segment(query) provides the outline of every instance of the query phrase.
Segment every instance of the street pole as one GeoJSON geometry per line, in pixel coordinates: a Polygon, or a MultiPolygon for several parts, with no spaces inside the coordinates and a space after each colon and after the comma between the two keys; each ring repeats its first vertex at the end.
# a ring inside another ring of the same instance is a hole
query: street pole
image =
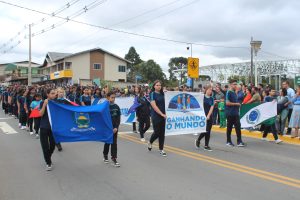
{"type": "Polygon", "coordinates": [[[31,86],[32,85],[32,81],[31,66],[31,24],[29,24],[29,58],[28,73],[28,86],[31,86]]]}
{"type": "Polygon", "coordinates": [[[258,82],[257,71],[257,55],[255,55],[255,63],[254,61],[255,74],[254,73],[255,77],[255,86],[257,87],[258,86],[258,82]]]}
{"type": "MultiPolygon", "coordinates": [[[[193,92],[194,84],[194,78],[191,78],[191,86],[193,92]]],[[[192,47],[192,43],[190,44],[191,46],[191,58],[193,57],[193,53],[192,50],[193,52],[192,47]]]]}
{"type": "MultiPolygon", "coordinates": [[[[251,44],[251,67],[250,71],[251,69],[250,76],[250,82],[252,85],[253,81],[253,47],[251,44]]],[[[251,43],[253,41],[253,37],[251,37],[251,43]]]]}

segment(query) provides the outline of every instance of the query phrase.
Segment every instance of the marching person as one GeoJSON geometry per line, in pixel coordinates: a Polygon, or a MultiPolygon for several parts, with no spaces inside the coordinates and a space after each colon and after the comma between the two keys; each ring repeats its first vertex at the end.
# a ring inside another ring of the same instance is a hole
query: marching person
{"type": "MultiPolygon", "coordinates": [[[[277,145],[283,141],[278,138],[278,135],[275,123],[276,121],[276,116],[272,118],[263,122],[264,126],[264,128],[262,140],[267,141],[268,141],[267,136],[269,132],[272,132],[275,141],[277,145]]],[[[276,95],[276,91],[275,90],[271,90],[269,93],[269,95],[265,97],[264,102],[271,102],[276,100],[275,95],[276,95]]]]}
{"type": "Polygon", "coordinates": [[[211,151],[213,150],[209,147],[210,136],[211,130],[213,123],[213,116],[212,116],[214,109],[214,104],[215,106],[214,100],[212,96],[212,87],[210,86],[209,85],[206,89],[204,99],[204,109],[206,117],[207,122],[206,127],[206,132],[200,134],[198,138],[198,139],[195,140],[195,145],[198,150],[200,147],[200,143],[202,138],[205,137],[205,143],[204,150],[211,151]]]}
{"type": "Polygon", "coordinates": [[[46,170],[51,172],[52,168],[52,162],[51,157],[55,149],[55,141],[52,132],[51,127],[48,116],[47,105],[49,100],[54,100],[56,97],[56,90],[52,89],[47,89],[46,93],[48,98],[44,100],[40,105],[40,113],[41,117],[40,126],[40,138],[41,146],[43,151],[44,159],[46,163],[46,170]]]}
{"type": "Polygon", "coordinates": [[[21,124],[21,129],[24,130],[26,129],[27,117],[28,111],[26,105],[25,107],[26,102],[27,90],[26,91],[22,90],[20,92],[20,96],[19,96],[17,101],[18,109],[19,121],[21,124]]]}
{"type": "Polygon", "coordinates": [[[138,101],[138,103],[142,104],[136,109],[137,120],[139,123],[139,129],[141,140],[142,142],[146,142],[145,141],[144,135],[149,128],[150,126],[150,107],[149,102],[146,97],[145,98],[144,92],[140,86],[139,86],[135,89],[138,96],[137,95],[138,101]]]}
{"type": "MultiPolygon", "coordinates": [[[[35,109],[39,110],[40,109],[40,105],[42,101],[42,99],[41,101],[42,97],[41,94],[35,94],[34,99],[36,99],[32,101],[30,105],[31,113],[35,109]]],[[[41,117],[33,117],[34,125],[35,134],[37,139],[39,138],[39,133],[40,125],[41,117]]]]}
{"type": "Polygon", "coordinates": [[[241,126],[239,116],[239,109],[241,104],[239,103],[238,102],[237,93],[236,95],[237,81],[235,80],[231,80],[230,83],[230,88],[231,89],[226,92],[225,106],[225,111],[227,119],[227,141],[226,145],[233,147],[234,145],[232,142],[231,138],[231,134],[233,126],[234,125],[237,137],[237,146],[240,147],[244,147],[245,145],[242,140],[241,131],[241,126]]]}
{"type": "Polygon", "coordinates": [[[109,162],[108,158],[109,148],[111,145],[111,160],[113,161],[113,165],[116,167],[120,167],[120,165],[117,161],[117,139],[118,133],[121,117],[121,113],[120,109],[118,105],[114,103],[115,101],[115,94],[112,92],[108,92],[106,95],[107,100],[109,101],[110,105],[109,107],[112,121],[113,129],[113,144],[109,144],[105,143],[104,146],[103,152],[104,162],[107,163],[109,162]]]}
{"type": "Polygon", "coordinates": [[[157,80],[153,83],[152,90],[150,94],[150,103],[152,108],[151,111],[151,117],[154,131],[152,135],[148,144],[148,150],[151,151],[152,149],[152,144],[158,137],[159,141],[159,146],[160,154],[164,157],[168,156],[164,150],[163,151],[164,146],[165,134],[165,122],[166,124],[165,105],[164,94],[162,89],[162,85],[161,81],[157,80]]]}
{"type": "MultiPolygon", "coordinates": [[[[288,106],[288,111],[289,109],[288,116],[288,124],[290,124],[291,117],[293,110],[293,106],[292,99],[294,98],[295,94],[295,93],[294,89],[290,88],[290,84],[289,81],[283,81],[282,84],[282,88],[285,88],[287,91],[287,96],[289,101],[284,105],[287,106],[288,106]]],[[[292,130],[289,126],[288,129],[286,133],[286,135],[291,135],[291,130],[292,130]]]]}

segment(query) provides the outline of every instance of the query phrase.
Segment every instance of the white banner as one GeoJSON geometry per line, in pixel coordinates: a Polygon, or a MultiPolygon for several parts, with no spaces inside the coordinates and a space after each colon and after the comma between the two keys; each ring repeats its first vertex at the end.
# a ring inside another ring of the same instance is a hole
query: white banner
{"type": "Polygon", "coordinates": [[[115,103],[120,107],[121,113],[121,124],[128,123],[136,122],[136,116],[135,112],[130,114],[128,114],[128,112],[131,106],[133,105],[134,101],[134,97],[120,97],[122,98],[117,98],[115,99],[115,103]]]}
{"type": "Polygon", "coordinates": [[[200,93],[188,92],[175,92],[169,91],[165,93],[165,105],[167,118],[166,121],[166,135],[176,135],[196,133],[206,132],[206,118],[204,110],[203,103],[204,95],[200,93]]]}

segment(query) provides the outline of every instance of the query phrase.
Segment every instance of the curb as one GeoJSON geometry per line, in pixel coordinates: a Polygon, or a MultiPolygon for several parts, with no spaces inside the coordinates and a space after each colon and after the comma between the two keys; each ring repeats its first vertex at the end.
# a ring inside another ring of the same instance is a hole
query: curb
{"type": "MultiPolygon", "coordinates": [[[[241,130],[242,136],[247,137],[259,139],[263,138],[262,137],[262,133],[259,131],[253,131],[245,130],[241,130]]],[[[287,135],[280,136],[279,134],[279,137],[284,143],[296,145],[300,145],[300,139],[296,138],[291,138],[291,136],[287,135]]],[[[221,128],[218,126],[213,124],[212,131],[220,133],[222,133],[226,134],[226,128],[221,128]]],[[[270,141],[274,141],[274,138],[272,134],[270,132],[267,137],[270,141]]],[[[235,129],[233,128],[232,134],[235,135],[235,129]]]]}

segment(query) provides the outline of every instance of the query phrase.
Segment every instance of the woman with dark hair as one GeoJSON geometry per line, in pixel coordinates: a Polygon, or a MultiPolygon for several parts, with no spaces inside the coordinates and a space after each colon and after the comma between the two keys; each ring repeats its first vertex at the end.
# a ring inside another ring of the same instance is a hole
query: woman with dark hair
{"type": "Polygon", "coordinates": [[[17,100],[18,109],[19,121],[20,125],[21,123],[21,128],[22,130],[26,129],[27,117],[28,111],[26,105],[25,107],[26,102],[26,98],[28,91],[26,90],[20,90],[18,99],[17,100]]]}
{"type": "Polygon", "coordinates": [[[48,116],[47,105],[49,100],[54,100],[56,97],[56,90],[52,89],[47,89],[46,93],[48,98],[44,100],[40,105],[40,113],[41,117],[40,126],[40,140],[43,153],[46,164],[46,170],[51,172],[52,168],[52,162],[51,157],[55,149],[55,141],[52,132],[51,127],[48,116]]]}
{"type": "Polygon", "coordinates": [[[243,104],[247,104],[252,98],[252,93],[251,95],[252,89],[249,87],[247,87],[246,90],[246,95],[242,103],[243,104]]]}
{"type": "Polygon", "coordinates": [[[28,92],[26,96],[26,102],[25,106],[28,111],[27,120],[27,127],[29,128],[30,134],[31,135],[35,134],[33,132],[33,118],[29,118],[29,117],[31,113],[31,111],[30,107],[31,103],[34,99],[34,97],[36,93],[35,89],[34,88],[30,88],[29,87],[28,92]]]}
{"type": "Polygon", "coordinates": [[[206,132],[200,134],[198,138],[198,139],[195,140],[195,145],[198,150],[200,147],[200,142],[205,136],[205,143],[204,150],[208,151],[212,151],[210,147],[209,146],[210,136],[213,123],[213,116],[212,116],[214,108],[214,100],[212,96],[212,90],[211,86],[208,86],[206,89],[204,99],[204,109],[206,117],[207,124],[206,125],[206,132]]]}
{"type": "Polygon", "coordinates": [[[142,142],[146,142],[145,141],[144,135],[149,128],[150,126],[150,106],[149,102],[145,96],[144,92],[140,86],[139,86],[135,88],[135,91],[137,95],[137,102],[141,104],[136,110],[137,120],[139,123],[139,129],[141,140],[142,142]]]}
{"type": "Polygon", "coordinates": [[[165,134],[165,124],[166,120],[165,109],[165,105],[164,94],[162,88],[162,82],[158,80],[156,80],[153,84],[152,88],[152,92],[150,94],[150,103],[152,108],[151,111],[151,117],[154,131],[152,135],[148,144],[148,150],[151,151],[152,149],[152,144],[158,137],[159,141],[159,147],[160,153],[163,157],[167,156],[166,152],[163,150],[164,146],[165,134]]]}

